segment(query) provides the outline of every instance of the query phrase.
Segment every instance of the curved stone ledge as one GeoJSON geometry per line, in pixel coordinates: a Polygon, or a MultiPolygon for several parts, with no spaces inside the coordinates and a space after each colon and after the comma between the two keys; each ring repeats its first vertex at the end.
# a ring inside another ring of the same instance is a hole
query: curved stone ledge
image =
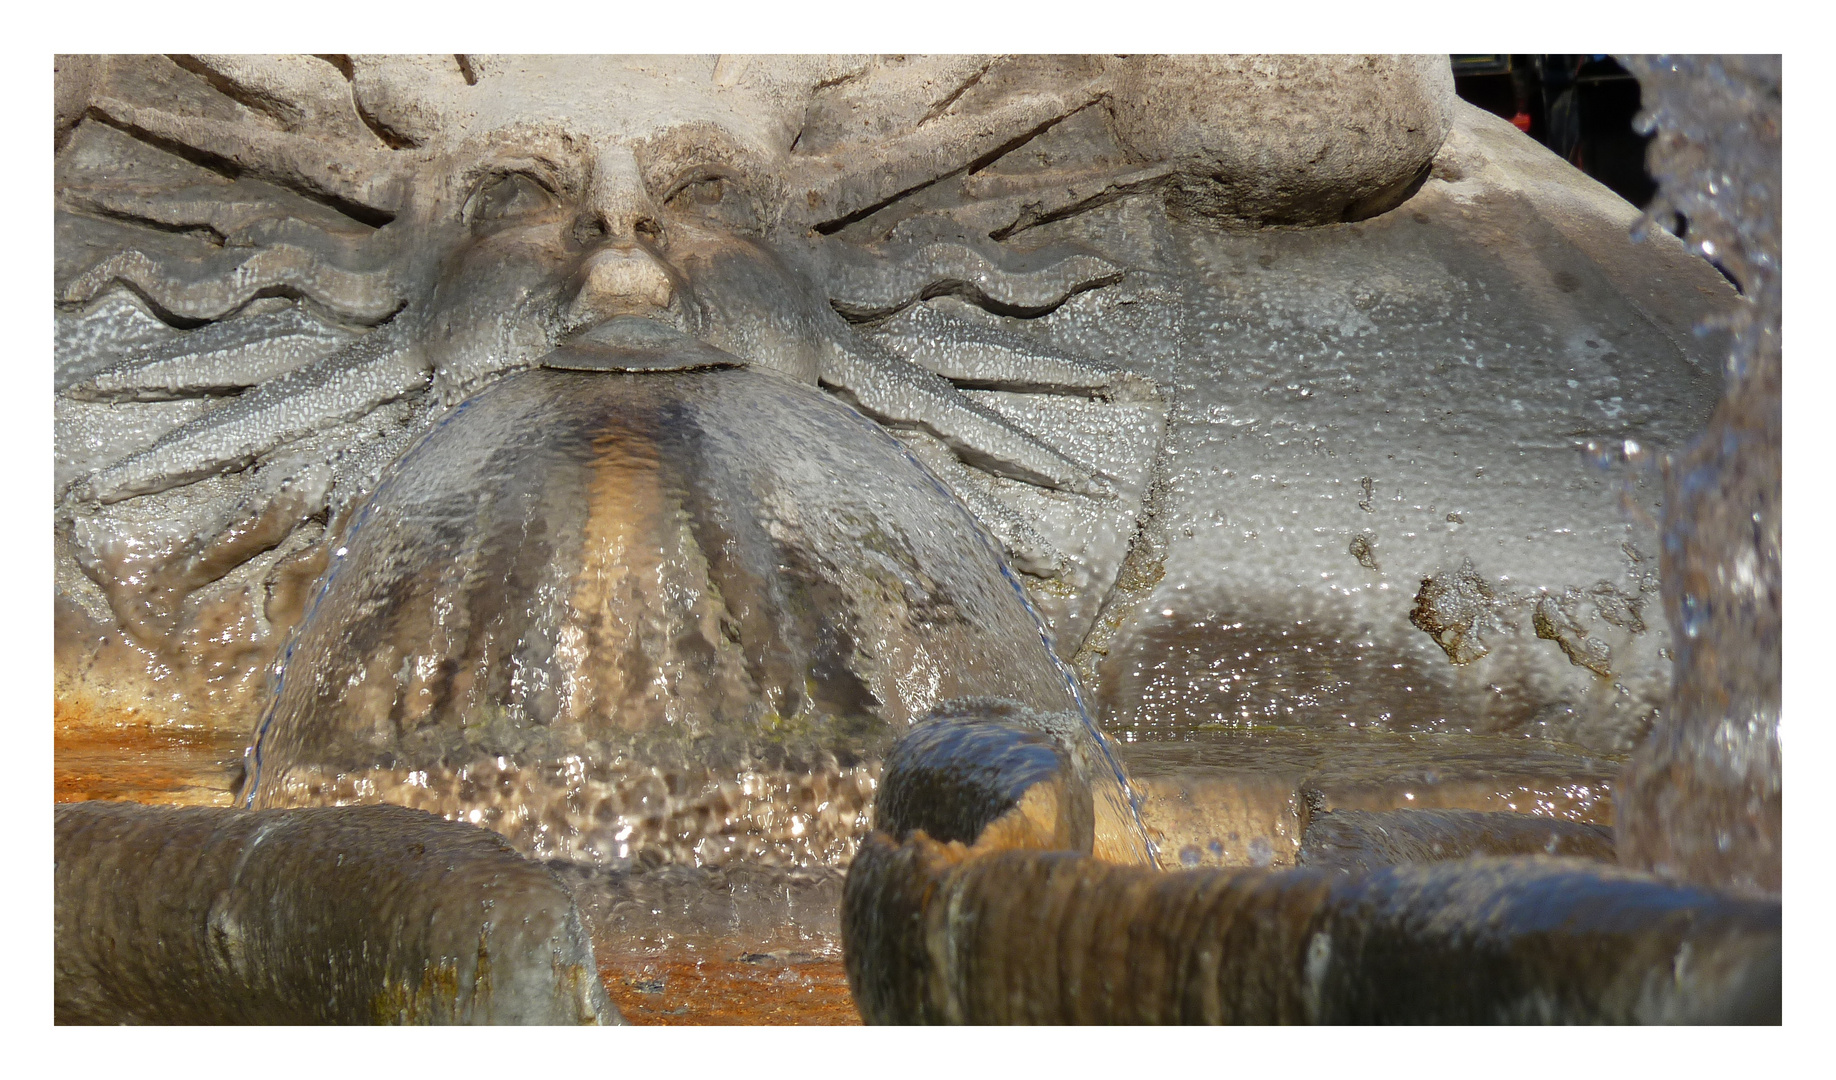
{"type": "Polygon", "coordinates": [[[935,718],[916,727],[897,743],[885,765],[892,782],[880,790],[875,805],[877,826],[901,837],[919,829],[942,841],[985,842],[998,847],[1092,852],[1095,828],[1090,786],[1061,744],[1044,732],[990,720],[935,718]]]}
{"type": "Polygon", "coordinates": [[[1395,866],[1352,878],[1313,870],[1160,872],[1115,866],[1073,853],[975,852],[918,835],[900,846],[877,833],[856,856],[845,887],[842,929],[850,983],[863,1016],[869,1023],[1777,1023],[1780,1016],[1780,905],[1730,899],[1623,871],[1541,857],[1395,866]]]}
{"type": "Polygon", "coordinates": [[[55,1018],[58,1023],[224,1024],[387,1023],[590,1024],[623,1022],[599,981],[589,940],[568,892],[546,868],[521,858],[497,835],[392,805],[253,811],[92,802],[58,806],[55,813],[55,1018]]]}
{"type": "Polygon", "coordinates": [[[1778,902],[1727,897],[1589,860],[1537,856],[1400,863],[1358,873],[1322,869],[1161,871],[1113,865],[1049,840],[1071,831],[1053,820],[1076,776],[1033,747],[1037,736],[1013,730],[1006,754],[988,753],[1001,725],[957,720],[954,736],[938,722],[914,732],[890,755],[877,809],[880,828],[855,855],[844,888],[841,928],[850,985],[863,1018],[872,1023],[1777,1023],[1781,1012],[1781,909],[1778,902]],[[949,749],[973,746],[978,762],[1008,761],[1012,776],[950,764],[949,749]]]}

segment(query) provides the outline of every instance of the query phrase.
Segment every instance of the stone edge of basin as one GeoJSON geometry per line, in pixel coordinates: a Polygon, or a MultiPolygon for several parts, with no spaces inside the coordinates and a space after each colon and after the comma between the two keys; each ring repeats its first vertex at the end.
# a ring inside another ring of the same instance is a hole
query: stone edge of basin
{"type": "Polygon", "coordinates": [[[876,804],[878,830],[863,843],[846,875],[841,922],[845,965],[857,1006],[867,1023],[1724,1023],[1779,1023],[1782,1012],[1780,902],[1724,895],[1584,859],[1533,856],[1394,865],[1352,874],[1313,868],[1161,871],[1106,863],[1060,840],[1078,832],[1053,820],[1055,806],[1078,806],[1070,770],[1048,768],[1032,732],[1011,731],[1017,775],[1004,778],[971,761],[954,768],[944,759],[952,746],[988,748],[1000,725],[981,722],[969,739],[924,732],[921,752],[890,754],[881,792],[921,787],[930,795],[954,776],[967,790],[876,804]],[[899,776],[909,761],[924,768],[920,785],[899,776]]]}
{"type": "Polygon", "coordinates": [[[418,811],[383,805],[254,811],[91,801],[55,807],[55,1021],[59,1024],[623,1024],[599,979],[590,942],[570,894],[548,869],[519,855],[495,834],[418,811]]]}

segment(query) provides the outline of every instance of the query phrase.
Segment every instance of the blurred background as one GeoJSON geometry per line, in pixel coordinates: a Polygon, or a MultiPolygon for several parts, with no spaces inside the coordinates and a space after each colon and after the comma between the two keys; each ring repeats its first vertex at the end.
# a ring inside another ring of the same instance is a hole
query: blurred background
{"type": "Polygon", "coordinates": [[[1647,136],[1639,134],[1632,125],[1640,107],[1640,88],[1635,78],[1610,56],[1579,54],[1456,54],[1451,57],[1458,96],[1507,120],[1634,205],[1645,209],[1656,189],[1645,169],[1647,136]]]}

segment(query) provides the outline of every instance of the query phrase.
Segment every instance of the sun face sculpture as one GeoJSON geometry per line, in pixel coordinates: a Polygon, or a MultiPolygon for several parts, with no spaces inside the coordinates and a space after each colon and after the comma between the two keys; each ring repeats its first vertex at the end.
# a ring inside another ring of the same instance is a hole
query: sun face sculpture
{"type": "Polygon", "coordinates": [[[58,512],[61,592],[156,653],[180,637],[232,643],[279,635],[188,599],[227,577],[287,608],[312,579],[334,522],[436,417],[506,372],[564,359],[556,347],[691,342],[834,393],[893,429],[970,507],[1020,569],[1075,600],[1071,645],[1089,625],[1127,545],[1093,557],[1072,534],[1131,533],[1167,413],[1155,390],[1105,356],[1069,355],[1021,329],[1083,292],[1109,288],[1130,272],[1116,257],[1041,241],[1043,226],[1156,189],[1199,214],[1230,192],[1231,220],[1308,224],[1377,212],[1420,179],[1446,125],[1433,109],[1437,75],[1422,58],[1367,58],[1338,76],[1340,97],[1386,87],[1385,107],[1406,119],[1347,133],[1291,108],[1280,61],[1095,57],[541,57],[333,56],[63,58],[58,75],[58,512]],[[1255,113],[1281,144],[1244,143],[1219,110],[1255,113]],[[1142,433],[1118,440],[1116,422],[1084,423],[1109,403],[1142,433]]]}
{"type": "MultiPolygon", "coordinates": [[[[1415,118],[1336,68],[1323,77],[1371,142],[1402,132],[1376,167],[1348,167],[1345,131],[1216,91],[1224,76],[1281,81],[1281,62],[1266,58],[1018,59],[555,59],[193,56],[115,59],[59,76],[59,574],[79,566],[133,637],[155,643],[188,631],[234,647],[241,630],[180,607],[213,582],[264,578],[271,607],[289,579],[312,582],[342,510],[359,502],[382,468],[450,412],[518,368],[747,365],[828,390],[927,449],[941,477],[976,471],[1071,500],[1099,501],[1111,487],[1090,450],[989,407],[987,389],[1120,405],[1148,389],[1097,358],[1048,350],[997,320],[1045,316],[1081,292],[1109,288],[1130,270],[1086,251],[1037,245],[1031,228],[1160,186],[1169,212],[1236,224],[1312,225],[1374,215],[1418,186],[1447,127],[1415,118]],[[1094,119],[1117,146],[1053,161],[1034,139],[1094,119]]],[[[1061,573],[1061,554],[1000,502],[958,489],[1019,565],[1042,577],[1061,573]]],[[[1359,60],[1372,80],[1407,63],[1359,60]]]]}
{"type": "MultiPolygon", "coordinates": [[[[1046,488],[1102,497],[1106,480],[1082,460],[960,392],[957,385],[1103,397],[1131,382],[1111,365],[1045,350],[997,327],[959,323],[926,309],[936,335],[903,355],[857,329],[944,294],[1003,315],[1043,315],[1078,292],[1117,281],[1120,267],[1070,249],[1016,250],[942,219],[867,247],[824,235],[890,200],[977,164],[1096,100],[1100,80],[978,101],[971,91],[990,63],[963,60],[897,70],[866,60],[564,59],[190,57],[123,61],[93,87],[64,154],[59,305],[75,316],[131,295],[177,333],[135,351],[94,333],[95,349],[67,349],[58,385],[67,402],[185,402],[168,414],[186,417],[152,439],[62,479],[61,500],[77,518],[230,474],[263,477],[217,496],[217,532],[174,547],[142,584],[177,562],[221,562],[266,549],[238,540],[257,519],[270,540],[364,486],[347,478],[500,374],[538,364],[559,345],[596,336],[683,334],[747,364],[830,389],[882,423],[931,432],[969,466],[1046,488]],[[812,105],[820,88],[854,80],[883,95],[902,87],[936,98],[919,118],[886,110],[861,138],[812,105]],[[825,139],[826,153],[802,153],[798,142],[825,139]]],[[[975,507],[1023,565],[1050,574],[1056,553],[991,499],[975,507]]]]}

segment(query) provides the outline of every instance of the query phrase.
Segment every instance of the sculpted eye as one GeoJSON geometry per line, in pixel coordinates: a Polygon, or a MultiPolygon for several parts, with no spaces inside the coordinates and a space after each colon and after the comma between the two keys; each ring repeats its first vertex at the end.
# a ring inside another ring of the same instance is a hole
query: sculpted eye
{"type": "Polygon", "coordinates": [[[555,196],[538,180],[526,173],[510,173],[489,178],[482,182],[469,200],[464,213],[467,220],[478,222],[506,220],[528,216],[553,208],[556,204],[555,196]]]}
{"type": "Polygon", "coordinates": [[[666,200],[666,205],[673,210],[705,209],[721,203],[726,196],[729,185],[726,179],[718,176],[699,179],[683,184],[666,200]]]}
{"type": "Polygon", "coordinates": [[[663,201],[663,208],[668,215],[702,222],[742,232],[757,231],[758,208],[746,185],[723,169],[700,168],[678,181],[663,201]]]}

